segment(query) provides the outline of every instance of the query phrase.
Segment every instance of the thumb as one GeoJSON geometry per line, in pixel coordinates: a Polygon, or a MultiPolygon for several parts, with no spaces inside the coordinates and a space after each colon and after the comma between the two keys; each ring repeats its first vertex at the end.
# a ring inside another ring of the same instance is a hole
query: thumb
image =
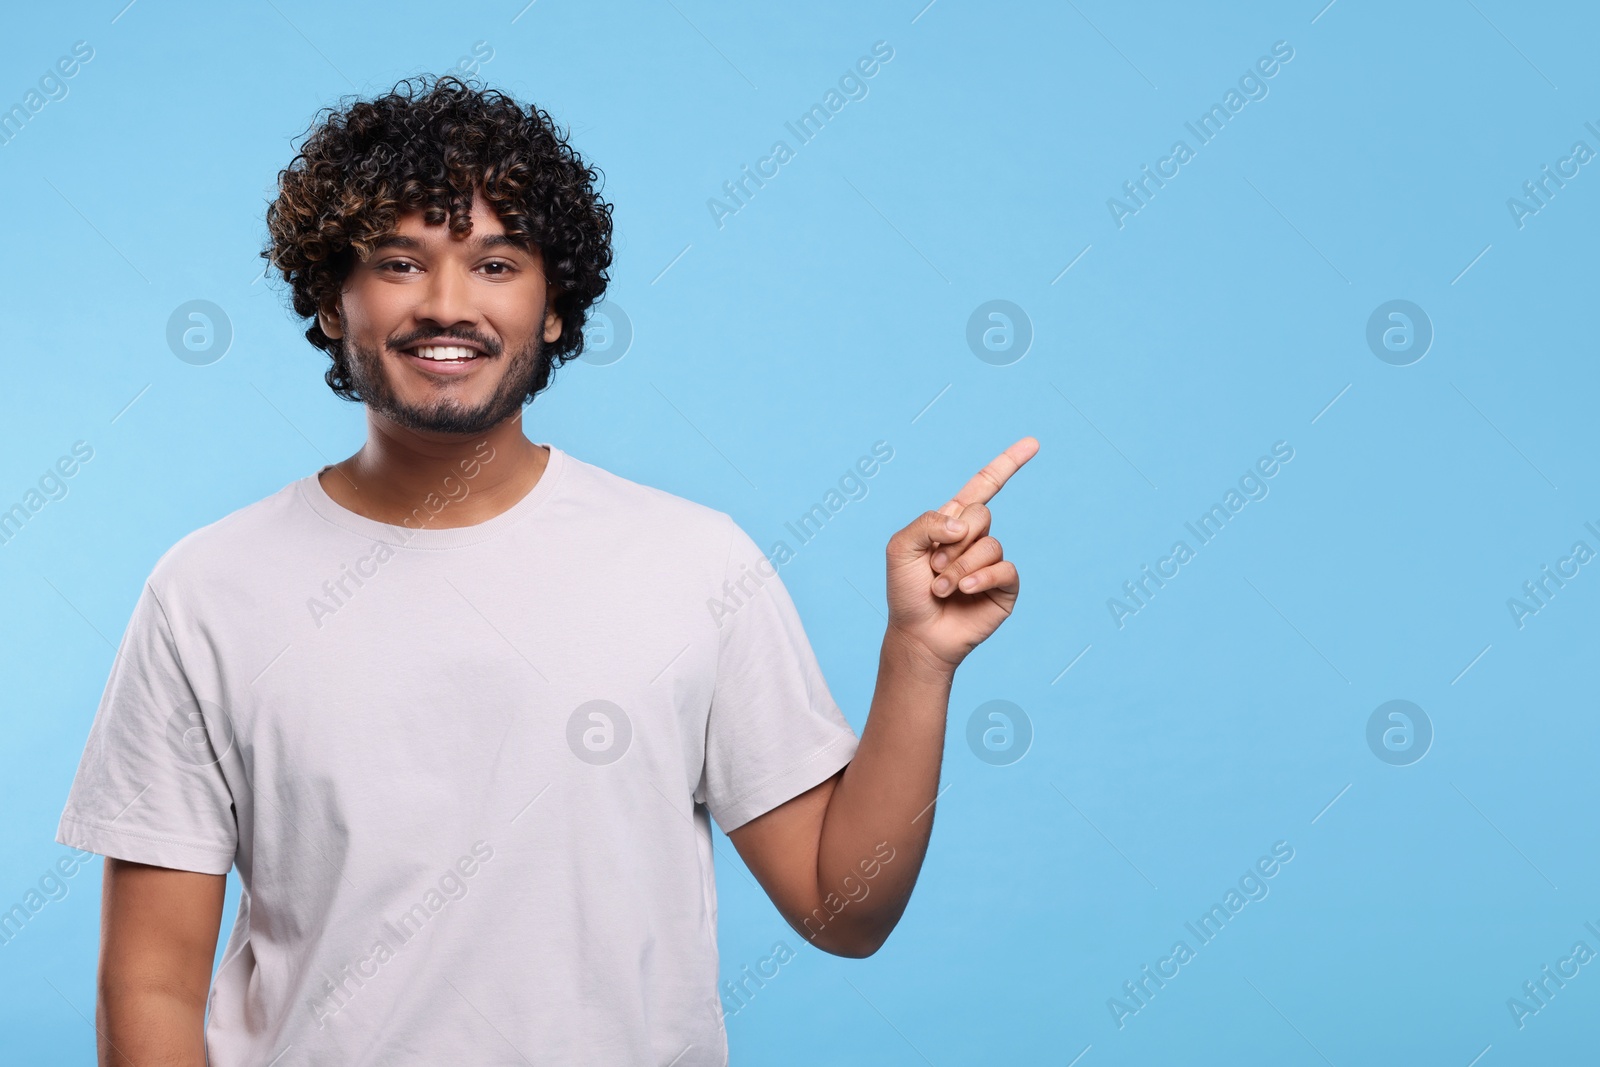
{"type": "Polygon", "coordinates": [[[901,560],[914,559],[926,553],[937,545],[955,542],[966,532],[966,524],[940,511],[929,511],[925,512],[890,540],[890,555],[901,560]]]}

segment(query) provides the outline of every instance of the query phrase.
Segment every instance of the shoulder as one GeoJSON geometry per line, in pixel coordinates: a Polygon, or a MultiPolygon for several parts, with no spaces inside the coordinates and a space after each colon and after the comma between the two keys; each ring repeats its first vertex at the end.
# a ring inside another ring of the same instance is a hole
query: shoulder
{"type": "Polygon", "coordinates": [[[631,530],[673,542],[685,541],[714,547],[719,562],[726,557],[729,546],[745,533],[729,513],[659,488],[636,481],[567,453],[565,459],[564,486],[570,499],[604,517],[626,522],[631,530]]]}
{"type": "Polygon", "coordinates": [[[239,508],[183,536],[161,555],[152,568],[148,582],[159,596],[202,588],[219,578],[257,565],[263,555],[273,553],[293,532],[289,527],[304,520],[306,508],[299,498],[300,487],[297,481],[287,484],[268,496],[239,508]]]}

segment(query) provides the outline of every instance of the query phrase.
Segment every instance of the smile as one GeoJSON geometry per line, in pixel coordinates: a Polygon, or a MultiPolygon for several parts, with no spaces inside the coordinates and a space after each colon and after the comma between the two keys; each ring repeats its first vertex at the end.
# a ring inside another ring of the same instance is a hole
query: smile
{"type": "Polygon", "coordinates": [[[425,345],[405,350],[404,355],[407,362],[433,378],[470,375],[479,363],[487,361],[490,357],[474,348],[461,345],[425,345]]]}
{"type": "Polygon", "coordinates": [[[464,363],[481,357],[482,353],[464,346],[421,346],[408,350],[408,354],[416,358],[432,362],[447,363],[464,363]]]}

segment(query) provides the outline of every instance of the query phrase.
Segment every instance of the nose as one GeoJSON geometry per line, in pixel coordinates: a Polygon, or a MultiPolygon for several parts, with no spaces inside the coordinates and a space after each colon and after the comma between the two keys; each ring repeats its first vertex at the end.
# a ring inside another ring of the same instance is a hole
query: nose
{"type": "Polygon", "coordinates": [[[463,326],[476,327],[477,317],[471,301],[470,282],[464,267],[447,260],[438,264],[431,270],[420,289],[419,302],[415,310],[416,317],[445,331],[463,326]]]}

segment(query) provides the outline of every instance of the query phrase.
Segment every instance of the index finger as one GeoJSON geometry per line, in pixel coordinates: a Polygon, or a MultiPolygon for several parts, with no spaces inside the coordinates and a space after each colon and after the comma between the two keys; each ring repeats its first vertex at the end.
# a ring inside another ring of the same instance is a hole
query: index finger
{"type": "Polygon", "coordinates": [[[987,503],[1004,485],[1015,472],[1038,452],[1040,445],[1036,438],[1029,436],[1021,439],[1010,446],[969,480],[955,496],[938,510],[942,515],[957,515],[966,506],[976,503],[987,503]]]}

